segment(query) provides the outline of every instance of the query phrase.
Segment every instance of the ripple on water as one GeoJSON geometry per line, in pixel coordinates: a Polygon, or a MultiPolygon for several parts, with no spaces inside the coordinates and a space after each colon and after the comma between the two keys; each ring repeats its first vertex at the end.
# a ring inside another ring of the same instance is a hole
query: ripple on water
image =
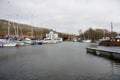
{"type": "Polygon", "coordinates": [[[64,43],[56,44],[52,44],[32,46],[27,46],[16,48],[0,48],[0,80],[119,80],[120,78],[120,62],[115,61],[107,59],[100,57],[95,56],[90,54],[86,54],[86,47],[90,45],[89,43],[85,44],[87,43],[69,42],[62,42],[64,43]]]}

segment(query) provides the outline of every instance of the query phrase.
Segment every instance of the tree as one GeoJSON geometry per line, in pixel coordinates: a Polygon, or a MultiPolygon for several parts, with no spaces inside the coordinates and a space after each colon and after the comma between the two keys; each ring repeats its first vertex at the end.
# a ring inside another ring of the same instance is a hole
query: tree
{"type": "Polygon", "coordinates": [[[108,37],[113,37],[117,36],[117,33],[115,32],[111,32],[105,29],[94,29],[91,28],[87,29],[84,33],[80,34],[80,36],[82,40],[85,39],[97,40],[108,37]]]}

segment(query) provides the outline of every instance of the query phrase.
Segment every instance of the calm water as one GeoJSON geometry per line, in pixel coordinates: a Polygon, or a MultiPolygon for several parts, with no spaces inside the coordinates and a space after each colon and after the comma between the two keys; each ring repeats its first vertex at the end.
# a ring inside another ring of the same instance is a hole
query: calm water
{"type": "Polygon", "coordinates": [[[10,48],[0,48],[0,80],[120,80],[120,63],[116,61],[114,61],[104,58],[96,56],[86,53],[86,49],[85,49],[88,44],[82,43],[66,42],[62,42],[64,43],[56,44],[39,45],[33,46],[29,46],[10,48]]]}

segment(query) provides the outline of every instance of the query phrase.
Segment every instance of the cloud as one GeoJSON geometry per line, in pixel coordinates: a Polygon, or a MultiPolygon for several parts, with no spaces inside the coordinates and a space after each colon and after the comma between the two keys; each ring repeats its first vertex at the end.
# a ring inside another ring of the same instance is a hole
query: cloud
{"type": "Polygon", "coordinates": [[[51,28],[61,32],[74,33],[78,33],[78,30],[81,29],[84,31],[90,27],[95,28],[104,28],[109,29],[111,20],[115,25],[115,31],[120,32],[120,30],[116,28],[119,26],[120,26],[120,10],[119,12],[120,4],[119,6],[120,1],[118,0],[18,0],[20,1],[13,0],[7,1],[9,0],[1,0],[0,7],[0,11],[1,13],[0,18],[16,21],[23,23],[30,24],[38,26],[42,26],[47,28],[51,28]]]}

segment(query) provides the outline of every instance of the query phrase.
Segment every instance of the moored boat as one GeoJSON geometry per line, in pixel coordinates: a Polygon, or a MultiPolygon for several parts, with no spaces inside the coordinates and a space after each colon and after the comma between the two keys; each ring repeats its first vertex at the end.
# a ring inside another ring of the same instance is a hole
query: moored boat
{"type": "Polygon", "coordinates": [[[23,45],[32,45],[33,43],[33,41],[29,38],[25,38],[24,42],[25,44],[23,45]]]}
{"type": "Polygon", "coordinates": [[[17,43],[8,41],[7,42],[5,41],[0,43],[0,47],[13,47],[17,46],[17,43]]]}
{"type": "Polygon", "coordinates": [[[25,45],[24,41],[16,41],[18,47],[19,46],[24,46],[25,45]]]}
{"type": "Polygon", "coordinates": [[[93,42],[89,39],[85,40],[82,41],[88,43],[93,42]]]}
{"type": "Polygon", "coordinates": [[[57,43],[57,40],[47,39],[47,38],[43,40],[43,43],[45,44],[49,43],[47,44],[52,44],[57,43]]]}
{"type": "Polygon", "coordinates": [[[118,37],[113,37],[107,40],[103,40],[99,42],[99,46],[111,46],[120,47],[120,36],[116,36],[118,37]]]}

